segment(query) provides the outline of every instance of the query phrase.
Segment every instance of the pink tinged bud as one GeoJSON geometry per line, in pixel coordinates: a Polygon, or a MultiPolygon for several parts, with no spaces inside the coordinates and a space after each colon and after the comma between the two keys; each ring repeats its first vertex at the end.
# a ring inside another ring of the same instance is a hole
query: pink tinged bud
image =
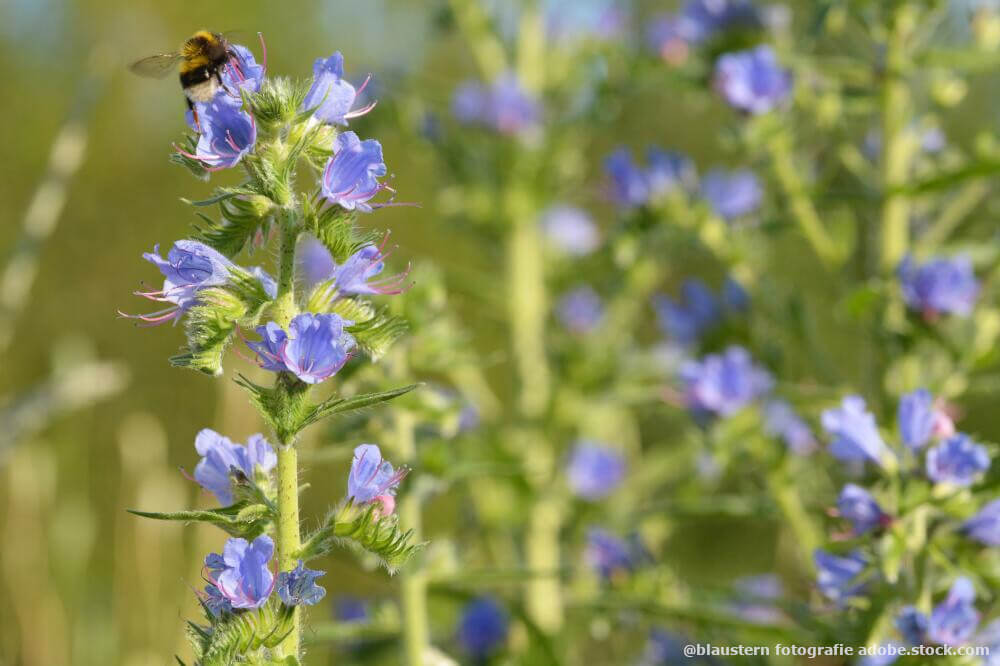
{"type": "Polygon", "coordinates": [[[947,438],[953,436],[956,432],[954,423],[951,417],[942,409],[934,409],[933,420],[932,435],[936,438],[947,438]]]}
{"type": "Polygon", "coordinates": [[[389,516],[393,514],[395,507],[395,498],[389,494],[383,494],[375,497],[372,503],[381,505],[375,509],[374,513],[376,518],[379,518],[389,516]]]}

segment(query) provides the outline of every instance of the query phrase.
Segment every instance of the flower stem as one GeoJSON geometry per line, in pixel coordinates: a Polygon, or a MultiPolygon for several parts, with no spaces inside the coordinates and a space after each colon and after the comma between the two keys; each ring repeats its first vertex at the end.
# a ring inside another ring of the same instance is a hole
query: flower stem
{"type": "MultiPolygon", "coordinates": [[[[426,593],[427,583],[426,575],[421,561],[413,561],[401,570],[401,598],[404,621],[403,632],[405,663],[409,666],[422,666],[424,662],[424,653],[429,640],[426,593]]],[[[412,531],[413,539],[418,542],[422,540],[421,500],[418,488],[413,488],[399,500],[399,519],[401,529],[412,531]]],[[[395,419],[397,449],[402,461],[411,462],[416,458],[416,449],[414,433],[414,415],[406,409],[397,409],[395,419]]]]}

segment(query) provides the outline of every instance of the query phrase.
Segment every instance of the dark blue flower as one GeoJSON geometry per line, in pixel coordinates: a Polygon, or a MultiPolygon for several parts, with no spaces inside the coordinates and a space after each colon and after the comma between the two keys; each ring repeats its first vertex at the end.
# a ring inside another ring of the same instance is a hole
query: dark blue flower
{"type": "Polygon", "coordinates": [[[849,483],[844,486],[838,498],[837,506],[841,516],[851,522],[856,535],[862,534],[874,528],[885,526],[889,520],[889,516],[883,512],[881,508],[872,495],[866,490],[857,485],[849,483]]]}
{"type": "Polygon", "coordinates": [[[466,653],[475,659],[483,659],[498,651],[506,641],[508,632],[508,617],[506,611],[493,598],[481,597],[466,604],[461,613],[456,632],[459,644],[466,653]]]}
{"type": "Polygon", "coordinates": [[[690,158],[683,154],[675,151],[667,151],[652,146],[647,148],[646,157],[647,168],[646,173],[646,178],[649,195],[653,197],[657,197],[679,188],[691,188],[696,178],[694,166],[690,158]]]}
{"type": "Polygon", "coordinates": [[[632,570],[636,564],[635,549],[631,544],[603,529],[594,527],[589,529],[587,535],[587,543],[584,554],[585,560],[590,567],[603,578],[607,580],[632,570]]]}
{"type": "Polygon", "coordinates": [[[204,592],[199,596],[206,609],[213,617],[218,618],[226,614],[233,612],[233,607],[231,603],[214,584],[209,584],[204,587],[204,592]]]}
{"type": "Polygon", "coordinates": [[[523,88],[516,75],[511,72],[505,72],[499,76],[487,87],[475,82],[462,84],[456,89],[452,102],[452,114],[462,123],[490,128],[498,133],[510,135],[520,134],[534,129],[541,120],[541,105],[535,97],[523,88]]]}
{"type": "Polygon", "coordinates": [[[979,623],[980,615],[976,610],[974,604],[976,594],[972,582],[967,578],[961,577],[955,580],[945,601],[935,607],[932,612],[928,623],[927,634],[932,641],[940,644],[956,646],[964,644],[972,637],[979,623]]]}
{"type": "Polygon", "coordinates": [[[792,88],[792,78],[790,72],[781,67],[771,46],[763,45],[750,50],[724,54],[717,60],[715,68],[715,87],[730,105],[739,110],[754,114],[766,113],[784,104],[791,94],[792,88]]]}
{"type": "Polygon", "coordinates": [[[698,279],[689,279],[684,281],[681,290],[681,298],[676,301],[665,295],[654,296],[654,305],[659,325],[664,332],[679,343],[687,345],[696,342],[703,334],[718,324],[721,318],[721,310],[714,294],[704,282],[698,279]]]}
{"type": "Polygon", "coordinates": [[[400,294],[404,289],[404,282],[409,272],[405,272],[378,280],[374,279],[384,271],[385,265],[384,261],[387,255],[381,248],[373,245],[367,245],[353,254],[341,265],[336,267],[334,274],[334,285],[337,291],[342,294],[400,294]]]}
{"type": "Polygon", "coordinates": [[[334,144],[334,155],[327,164],[322,179],[322,193],[327,200],[348,210],[371,212],[372,206],[368,203],[378,192],[386,187],[377,179],[386,176],[387,168],[383,160],[382,148],[378,140],[370,139],[361,141],[353,131],[339,133],[334,144]]]}
{"type": "Polygon", "coordinates": [[[369,618],[369,606],[368,602],[361,598],[350,596],[339,596],[335,602],[335,615],[338,620],[342,622],[366,622],[369,618]]]}
{"type": "Polygon", "coordinates": [[[587,500],[596,500],[604,498],[620,486],[624,478],[626,469],[624,457],[617,451],[594,442],[582,441],[576,445],[571,455],[567,468],[568,483],[575,494],[587,500]]]}
{"type": "Polygon", "coordinates": [[[821,420],[823,428],[834,438],[830,445],[830,453],[838,459],[854,461],[869,460],[883,466],[894,463],[895,457],[883,440],[876,424],[874,416],[867,410],[864,399],[859,396],[847,396],[843,400],[840,408],[828,409],[823,412],[821,420]]]}
{"type": "Polygon", "coordinates": [[[584,334],[591,331],[600,323],[604,313],[604,306],[598,294],[590,286],[582,285],[567,292],[559,299],[556,308],[557,315],[564,326],[573,333],[584,334]]]}
{"type": "Polygon", "coordinates": [[[241,161],[243,157],[253,150],[257,136],[257,130],[253,117],[242,109],[243,99],[226,94],[219,94],[210,103],[196,103],[200,133],[195,152],[185,156],[201,161],[213,170],[231,168],[241,161]]]}
{"type": "Polygon", "coordinates": [[[135,293],[153,300],[172,304],[169,308],[146,315],[129,316],[151,324],[157,324],[178,319],[197,302],[197,293],[204,288],[222,286],[228,282],[234,264],[219,252],[201,242],[189,240],[180,240],[175,242],[165,259],[159,255],[159,245],[155,246],[152,253],[144,253],[143,258],[157,266],[164,277],[162,290],[135,293]]]}
{"type": "Polygon", "coordinates": [[[913,606],[905,606],[900,612],[895,621],[895,625],[906,642],[911,645],[922,645],[927,641],[928,617],[923,613],[913,606]]]}
{"type": "Polygon", "coordinates": [[[589,254],[595,250],[600,243],[600,236],[597,228],[590,216],[584,211],[578,208],[566,205],[555,205],[546,210],[543,214],[541,220],[541,226],[548,241],[555,247],[569,255],[582,256],[589,254]]]}
{"type": "Polygon", "coordinates": [[[348,490],[347,497],[357,504],[361,505],[380,502],[380,515],[390,515],[394,509],[396,488],[409,471],[405,468],[394,469],[390,462],[383,460],[379,447],[373,444],[362,444],[355,448],[348,480],[348,490]]]}
{"type": "Polygon", "coordinates": [[[315,384],[330,378],[340,370],[348,359],[355,343],[354,339],[344,328],[352,323],[334,314],[322,314],[302,313],[293,318],[287,332],[272,322],[255,330],[263,338],[257,342],[247,342],[248,346],[257,353],[261,367],[274,372],[290,372],[307,384],[315,384]]]}
{"type": "Polygon", "coordinates": [[[701,183],[701,192],[716,214],[728,221],[752,214],[759,208],[763,198],[763,191],[755,174],[751,171],[743,169],[731,171],[720,169],[713,169],[706,174],[701,183]]]}
{"type": "Polygon", "coordinates": [[[919,389],[902,396],[898,408],[898,424],[902,441],[909,447],[915,450],[923,447],[930,439],[934,431],[935,423],[935,413],[933,407],[933,398],[930,392],[924,389],[919,389]]]}
{"type": "Polygon", "coordinates": [[[810,427],[794,410],[788,403],[780,400],[772,400],[765,406],[765,427],[768,433],[775,437],[780,437],[792,452],[798,455],[808,455],[816,449],[816,441],[810,427]]]}
{"type": "Polygon", "coordinates": [[[231,44],[229,50],[231,56],[221,73],[223,84],[231,96],[238,96],[241,89],[250,92],[258,92],[263,82],[265,73],[265,67],[257,63],[251,51],[243,45],[231,44]]]}
{"type": "Polygon", "coordinates": [[[861,553],[857,551],[845,557],[837,556],[822,550],[818,549],[814,552],[814,561],[817,571],[817,586],[822,594],[839,605],[843,605],[849,598],[857,596],[863,587],[863,583],[858,581],[858,577],[865,569],[867,562],[861,553]]]}
{"type": "Polygon", "coordinates": [[[898,271],[904,300],[910,308],[919,312],[928,317],[934,317],[941,314],[952,314],[967,317],[972,312],[979,294],[979,283],[975,276],[971,262],[967,256],[959,256],[951,258],[935,258],[917,267],[912,257],[907,256],[900,265],[898,271]]]}
{"type": "Polygon", "coordinates": [[[288,606],[307,605],[315,605],[325,596],[326,590],[314,582],[326,572],[304,568],[304,562],[299,560],[297,567],[291,571],[283,571],[278,574],[276,583],[278,595],[284,604],[288,606]]]}
{"type": "Polygon", "coordinates": [[[711,354],[698,361],[688,361],[683,364],[680,371],[687,404],[692,410],[719,416],[728,416],[740,410],[770,391],[773,381],[769,373],[754,363],[749,353],[743,347],[731,346],[721,354],[711,354]]]}
{"type": "Polygon", "coordinates": [[[268,566],[274,551],[274,544],[270,537],[264,535],[257,537],[251,544],[241,538],[231,538],[226,543],[222,555],[212,554],[206,558],[206,567],[209,571],[209,577],[224,598],[230,602],[233,608],[259,608],[265,603],[274,586],[274,577],[268,566]]]}
{"type": "Polygon", "coordinates": [[[722,301],[724,306],[731,311],[739,313],[744,313],[749,310],[750,304],[750,297],[747,291],[738,281],[731,277],[727,277],[724,283],[722,293],[722,301]]]}
{"type": "Polygon", "coordinates": [[[996,499],[985,505],[979,512],[963,523],[962,529],[968,536],[989,546],[1000,546],[1000,499],[996,499]]]}
{"type": "Polygon", "coordinates": [[[959,486],[970,486],[982,473],[989,469],[990,461],[986,448],[973,442],[967,435],[959,433],[928,450],[926,460],[926,471],[929,478],[936,483],[948,483],[959,486]]]}
{"type": "Polygon", "coordinates": [[[617,149],[604,160],[605,171],[609,179],[611,188],[610,192],[612,200],[621,206],[630,207],[640,206],[646,203],[649,197],[649,183],[646,175],[640,167],[633,162],[631,154],[625,147],[617,149]]]}
{"type": "Polygon", "coordinates": [[[211,429],[202,429],[196,437],[195,444],[196,450],[202,457],[195,469],[194,478],[204,488],[215,494],[221,505],[227,506],[233,503],[231,483],[231,470],[235,469],[252,480],[258,467],[265,474],[271,471],[277,464],[277,458],[271,446],[261,434],[252,435],[245,446],[235,443],[211,429]]]}
{"type": "Polygon", "coordinates": [[[313,118],[325,124],[348,125],[347,120],[363,115],[374,107],[374,103],[352,112],[351,109],[356,100],[358,93],[353,85],[344,79],[343,55],[339,51],[327,58],[318,58],[314,63],[312,84],[301,105],[303,111],[313,109],[313,118]]]}

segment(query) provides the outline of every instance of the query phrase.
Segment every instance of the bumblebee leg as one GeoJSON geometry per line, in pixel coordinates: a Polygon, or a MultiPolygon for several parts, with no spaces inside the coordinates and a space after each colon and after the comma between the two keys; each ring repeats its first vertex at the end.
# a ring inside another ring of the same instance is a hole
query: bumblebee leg
{"type": "Polygon", "coordinates": [[[199,133],[201,132],[199,118],[196,106],[193,103],[190,98],[185,97],[186,104],[188,109],[192,114],[194,129],[199,133]]]}

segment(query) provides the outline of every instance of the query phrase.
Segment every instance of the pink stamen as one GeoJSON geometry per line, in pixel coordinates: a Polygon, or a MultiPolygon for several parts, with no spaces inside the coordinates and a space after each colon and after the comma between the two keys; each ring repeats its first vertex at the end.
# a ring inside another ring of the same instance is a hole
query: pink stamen
{"type": "Polygon", "coordinates": [[[377,104],[377,100],[359,109],[345,113],[344,116],[345,119],[352,119],[360,117],[370,112],[375,108],[377,104]]]}
{"type": "Polygon", "coordinates": [[[262,50],[262,68],[264,72],[266,72],[267,66],[267,60],[268,54],[266,44],[261,31],[257,33],[262,50]]]}

